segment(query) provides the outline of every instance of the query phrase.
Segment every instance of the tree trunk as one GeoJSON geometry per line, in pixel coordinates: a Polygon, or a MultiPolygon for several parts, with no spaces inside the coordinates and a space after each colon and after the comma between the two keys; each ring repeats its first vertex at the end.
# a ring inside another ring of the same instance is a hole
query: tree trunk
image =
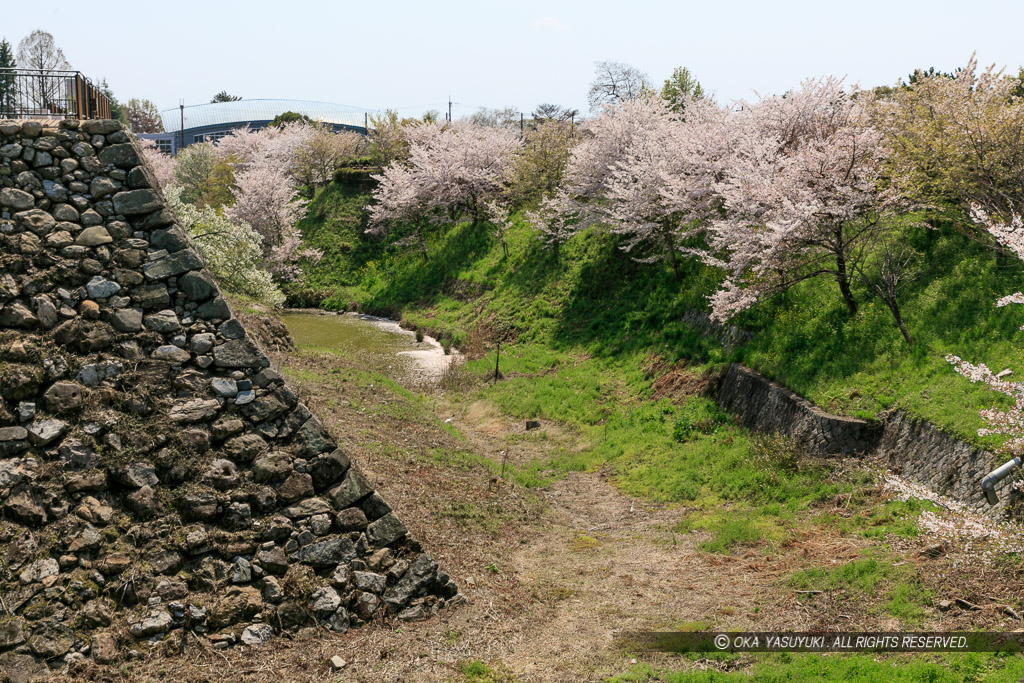
{"type": "Polygon", "coordinates": [[[856,315],[858,308],[857,304],[852,294],[850,287],[845,258],[842,254],[837,254],[836,257],[837,270],[836,279],[845,303],[851,316],[856,315]]]}
{"type": "Polygon", "coordinates": [[[677,255],[674,246],[674,242],[670,232],[666,236],[666,243],[668,250],[675,281],[680,281],[680,278],[677,255]]]}
{"type": "Polygon", "coordinates": [[[422,254],[425,262],[429,260],[426,240],[422,228],[418,233],[419,240],[422,254]]]}
{"type": "Polygon", "coordinates": [[[913,345],[913,341],[905,325],[900,312],[899,307],[895,299],[885,301],[893,315],[897,325],[909,346],[913,345]]]}

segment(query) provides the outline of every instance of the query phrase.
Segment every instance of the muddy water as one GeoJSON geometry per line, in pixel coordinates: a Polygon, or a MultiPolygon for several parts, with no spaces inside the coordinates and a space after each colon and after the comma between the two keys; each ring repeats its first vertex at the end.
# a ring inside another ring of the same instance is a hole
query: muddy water
{"type": "Polygon", "coordinates": [[[319,348],[343,354],[347,357],[361,360],[367,368],[381,372],[406,385],[435,381],[458,355],[457,350],[446,356],[441,345],[433,337],[425,336],[422,342],[417,342],[414,332],[402,329],[395,321],[356,313],[335,314],[289,311],[281,316],[292,337],[300,347],[319,348]]]}

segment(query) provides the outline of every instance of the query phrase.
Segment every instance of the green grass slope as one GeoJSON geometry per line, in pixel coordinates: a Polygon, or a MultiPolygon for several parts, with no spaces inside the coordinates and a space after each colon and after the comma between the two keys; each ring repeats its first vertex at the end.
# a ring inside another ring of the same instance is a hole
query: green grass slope
{"type": "Polygon", "coordinates": [[[655,354],[693,364],[746,363],[827,409],[871,419],[890,407],[900,407],[974,442],[993,447],[994,440],[978,438],[979,409],[1001,404],[1001,397],[958,376],[943,358],[949,352],[996,369],[1024,369],[1018,327],[1024,320],[1018,307],[995,309],[994,301],[1024,284],[1024,264],[1014,259],[998,259],[994,252],[962,236],[948,223],[909,229],[908,240],[922,255],[920,271],[902,298],[903,313],[915,344],[907,346],[882,302],[855,288],[862,310],[850,318],[833,281],[821,277],[759,304],[732,322],[754,333],[750,343],[728,352],[681,320],[688,310],[707,311],[707,298],[721,278],[718,270],[686,259],[678,283],[666,264],[637,264],[619,249],[615,235],[585,232],[565,245],[557,262],[523,222],[512,226],[507,237],[509,256],[485,229],[461,224],[430,236],[428,261],[411,247],[390,245],[366,236],[364,206],[370,201],[370,184],[351,178],[318,191],[301,226],[307,242],[326,251],[324,259],[307,274],[314,301],[328,308],[369,310],[401,318],[406,324],[430,330],[459,347],[493,337],[494,329],[512,329],[517,345],[529,344],[611,360],[655,354]]]}

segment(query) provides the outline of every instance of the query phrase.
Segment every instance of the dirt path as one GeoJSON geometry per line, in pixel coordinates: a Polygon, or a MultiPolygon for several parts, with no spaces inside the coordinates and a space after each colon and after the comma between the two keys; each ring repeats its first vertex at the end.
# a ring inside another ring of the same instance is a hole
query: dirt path
{"type": "Polygon", "coordinates": [[[697,552],[700,535],[672,532],[683,511],[630,498],[609,484],[600,473],[573,473],[538,491],[525,491],[493,477],[487,469],[437,464],[437,450],[518,461],[540,458],[556,448],[586,447],[577,433],[550,423],[531,433],[484,401],[462,403],[441,395],[429,395],[421,411],[406,410],[401,400],[364,386],[358,393],[347,385],[348,400],[332,400],[340,387],[331,378],[331,365],[345,362],[337,357],[304,355],[283,361],[307,401],[323,417],[427,549],[460,585],[469,602],[428,622],[372,627],[334,639],[327,657],[337,653],[348,661],[345,680],[463,680],[460,667],[476,660],[516,681],[600,680],[629,668],[634,660],[612,642],[615,631],[676,628],[683,624],[752,627],[759,621],[754,606],[771,600],[779,582],[772,571],[760,573],[755,563],[697,552]],[[446,419],[462,439],[443,429],[446,419]]]}
{"type": "MultiPolygon", "coordinates": [[[[685,510],[635,500],[610,485],[602,472],[572,473],[541,489],[524,489],[495,477],[491,467],[506,456],[519,463],[547,456],[556,449],[588,448],[584,439],[565,426],[544,423],[530,433],[485,401],[464,400],[461,395],[413,394],[382,386],[344,358],[327,354],[291,353],[274,358],[310,407],[321,418],[433,557],[459,584],[468,602],[420,623],[380,622],[341,635],[310,629],[292,639],[278,638],[259,648],[237,647],[222,653],[196,649],[170,659],[152,656],[128,668],[98,676],[101,680],[264,681],[600,681],[629,669],[636,660],[612,641],[616,631],[681,629],[812,629],[842,625],[855,630],[893,628],[891,621],[867,607],[823,595],[807,602],[786,585],[785,578],[797,567],[845,563],[871,542],[816,530],[812,537],[793,539],[785,549],[752,551],[743,556],[714,555],[698,550],[704,535],[673,531],[685,510]],[[335,655],[347,660],[344,669],[331,672],[324,663],[335,655]],[[465,675],[484,666],[489,678],[465,675]]],[[[668,655],[643,654],[643,661],[662,668],[741,667],[749,660],[697,661],[668,655]]]]}

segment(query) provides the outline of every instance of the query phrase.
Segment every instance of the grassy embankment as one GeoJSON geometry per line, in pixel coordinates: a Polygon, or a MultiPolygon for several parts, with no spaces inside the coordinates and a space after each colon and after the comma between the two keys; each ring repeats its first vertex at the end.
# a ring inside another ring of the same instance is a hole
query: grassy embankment
{"type": "MultiPolygon", "coordinates": [[[[1014,259],[997,260],[994,252],[967,239],[945,221],[938,229],[910,228],[907,241],[922,254],[921,268],[900,303],[915,345],[905,344],[884,305],[863,289],[854,288],[862,310],[851,320],[832,281],[822,277],[755,306],[733,322],[755,334],[750,342],[728,353],[680,320],[688,310],[707,311],[706,296],[714,290],[720,275],[713,269],[687,260],[677,283],[666,266],[634,263],[617,248],[615,236],[584,233],[565,246],[557,263],[525,225],[516,225],[508,235],[509,257],[493,238],[464,224],[432,237],[428,262],[409,247],[390,247],[365,237],[363,207],[369,200],[368,185],[350,182],[346,185],[333,184],[318,194],[302,227],[307,240],[328,254],[310,274],[311,289],[319,292],[325,308],[342,309],[355,307],[401,317],[405,324],[427,328],[461,349],[494,339],[494,329],[512,329],[516,353],[534,345],[560,357],[584,355],[607,367],[638,369],[638,360],[657,354],[670,363],[682,360],[694,367],[742,361],[827,409],[869,419],[892,407],[901,407],[967,439],[990,445],[975,434],[981,423],[976,410],[998,403],[998,396],[957,376],[943,358],[949,352],[994,368],[1024,368],[1017,328],[1024,319],[1018,307],[994,308],[995,298],[1019,289],[1024,281],[1024,264],[1014,259]]],[[[521,371],[510,357],[509,372],[521,371]]]]}
{"type": "MultiPolygon", "coordinates": [[[[878,609],[909,627],[920,625],[932,595],[918,568],[899,564],[885,539],[917,536],[916,518],[927,504],[878,502],[870,473],[839,471],[836,462],[800,456],[784,443],[751,437],[694,391],[662,391],[656,381],[669,368],[681,369],[683,384],[698,385],[701,373],[732,361],[745,362],[828,409],[870,418],[891,407],[903,408],[975,442],[979,408],[997,403],[995,395],[958,377],[942,358],[949,352],[996,367],[1024,367],[1016,337],[1020,311],[992,307],[997,296],[1018,290],[1024,271],[1018,262],[1002,262],[946,225],[936,230],[912,229],[908,237],[925,264],[901,302],[915,346],[905,344],[883,304],[856,290],[863,305],[851,320],[831,280],[810,281],[754,308],[734,322],[754,333],[752,342],[729,352],[680,321],[688,309],[706,310],[705,298],[719,282],[716,270],[688,261],[677,283],[666,266],[635,263],[618,250],[614,236],[584,233],[565,245],[557,262],[524,225],[516,225],[507,236],[509,254],[488,234],[464,224],[431,237],[429,260],[408,248],[388,247],[363,237],[366,187],[332,185],[317,195],[302,228],[308,242],[329,252],[308,278],[317,293],[301,303],[384,313],[441,336],[446,342],[478,352],[465,367],[468,374],[484,375],[494,367],[493,341],[502,333],[510,334],[501,354],[502,381],[473,391],[514,418],[545,418],[576,429],[585,447],[561,451],[543,462],[526,462],[510,468],[512,479],[530,487],[566,471],[603,469],[628,494],[681,505],[680,533],[697,528],[709,532],[706,552],[728,553],[750,548],[773,553],[792,539],[820,529],[878,540],[869,556],[836,569],[800,571],[791,578],[792,586],[841,591],[852,600],[874,598],[878,609]],[[844,497],[852,515],[834,515],[824,503],[844,497]]],[[[781,657],[768,657],[751,672],[767,681],[841,677],[944,680],[958,668],[1005,673],[997,659],[984,656],[900,665],[863,658],[781,657]]],[[[642,664],[623,680],[712,680],[645,670],[642,664]]],[[[437,452],[443,462],[464,463],[467,453],[437,452]]]]}
{"type": "Polygon", "coordinates": [[[771,448],[751,448],[750,438],[700,395],[658,397],[654,367],[687,366],[684,375],[697,384],[702,371],[736,360],[757,368],[826,408],[869,418],[890,407],[902,407],[966,438],[977,440],[978,411],[1000,398],[958,376],[943,359],[949,351],[999,367],[1024,367],[1015,341],[1019,311],[993,308],[994,299],[1024,281],[1024,267],[1016,261],[999,263],[994,254],[945,226],[936,230],[914,229],[908,235],[926,264],[903,300],[904,315],[916,344],[906,345],[883,305],[860,290],[861,312],[850,320],[833,281],[810,281],[741,315],[738,324],[754,333],[752,341],[730,353],[680,320],[689,309],[703,310],[720,276],[714,269],[688,260],[677,283],[666,266],[634,263],[618,249],[613,235],[582,234],[563,247],[559,261],[536,240],[527,225],[516,225],[508,234],[509,257],[490,235],[465,223],[431,238],[429,260],[408,248],[390,247],[364,237],[366,184],[333,184],[318,194],[302,227],[307,240],[329,254],[310,275],[310,284],[325,294],[324,308],[369,310],[401,318],[406,325],[430,330],[450,343],[484,354],[467,364],[467,371],[483,375],[493,367],[496,332],[512,330],[500,367],[506,379],[483,391],[508,415],[524,419],[541,417],[574,426],[591,447],[520,468],[516,476],[527,484],[559,472],[611,467],[618,485],[630,494],[693,507],[693,524],[720,529],[712,548],[719,551],[744,542],[784,541],[787,516],[866,483],[835,481],[828,461],[789,462],[771,448]]]}

